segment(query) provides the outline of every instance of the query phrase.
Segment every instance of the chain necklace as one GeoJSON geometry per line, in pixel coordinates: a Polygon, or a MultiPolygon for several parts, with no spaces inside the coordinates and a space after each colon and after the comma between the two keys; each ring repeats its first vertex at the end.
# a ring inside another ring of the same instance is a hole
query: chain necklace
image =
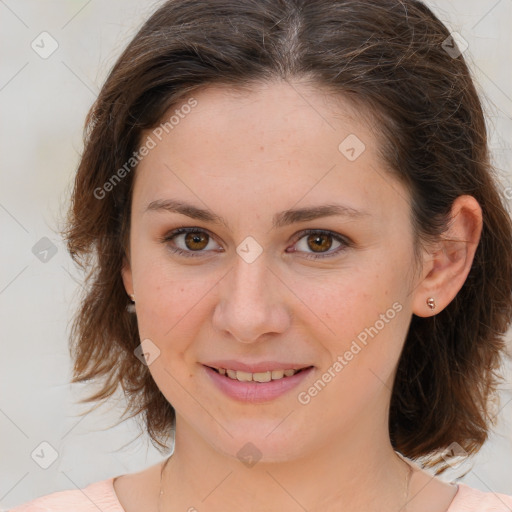
{"type": "Polygon", "coordinates": [[[397,452],[395,452],[402,460],[406,464],[408,469],[407,476],[406,476],[404,505],[400,508],[398,512],[407,512],[409,500],[410,488],[410,483],[412,475],[414,471],[413,467],[402,455],[397,452]]]}
{"type": "MultiPolygon", "coordinates": [[[[407,506],[409,501],[410,485],[412,474],[414,470],[411,464],[401,455],[395,452],[407,466],[408,470],[404,487],[405,487],[404,498],[404,505],[400,508],[398,512],[407,512],[407,506]]],[[[158,512],[161,512],[161,506],[162,496],[164,495],[164,491],[162,487],[163,475],[164,471],[172,456],[172,453],[167,459],[163,465],[161,471],[160,484],[160,488],[158,500],[158,512]]]]}
{"type": "Polygon", "coordinates": [[[164,493],[162,486],[163,475],[165,468],[170,460],[172,456],[172,455],[167,458],[167,459],[163,465],[161,471],[160,484],[160,488],[158,500],[158,512],[161,512],[161,504],[162,496],[164,493]]]}

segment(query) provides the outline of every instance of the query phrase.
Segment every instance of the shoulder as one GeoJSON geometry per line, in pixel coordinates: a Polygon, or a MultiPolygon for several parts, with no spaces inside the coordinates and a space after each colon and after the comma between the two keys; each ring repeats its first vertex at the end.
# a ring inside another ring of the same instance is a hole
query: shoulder
{"type": "Polygon", "coordinates": [[[20,505],[14,508],[9,509],[9,512],[95,512],[99,510],[103,512],[125,512],[115,494],[113,483],[114,477],[106,480],[95,482],[82,489],[61,491],[46,495],[20,505]]]}
{"type": "Polygon", "coordinates": [[[457,492],[447,512],[512,512],[512,496],[491,492],[485,492],[459,482],[457,492]]]}

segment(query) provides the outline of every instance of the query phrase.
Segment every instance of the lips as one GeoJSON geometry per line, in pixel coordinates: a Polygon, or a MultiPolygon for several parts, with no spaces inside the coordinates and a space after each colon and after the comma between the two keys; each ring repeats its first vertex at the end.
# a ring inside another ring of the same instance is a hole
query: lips
{"type": "Polygon", "coordinates": [[[265,361],[257,363],[245,363],[234,360],[219,360],[203,363],[204,365],[217,370],[222,369],[247,372],[250,373],[255,373],[282,370],[301,370],[307,368],[313,365],[300,363],[291,363],[275,361],[265,361]]]}
{"type": "Polygon", "coordinates": [[[229,378],[243,382],[269,382],[272,380],[278,380],[284,378],[290,377],[303,370],[301,369],[271,370],[264,372],[247,372],[239,370],[220,368],[211,368],[216,371],[221,375],[224,375],[229,378]]]}
{"type": "Polygon", "coordinates": [[[252,364],[243,363],[232,361],[217,361],[202,365],[206,374],[221,392],[233,399],[243,402],[261,403],[275,399],[293,389],[306,379],[315,370],[313,366],[300,363],[288,363],[269,361],[252,364]]]}

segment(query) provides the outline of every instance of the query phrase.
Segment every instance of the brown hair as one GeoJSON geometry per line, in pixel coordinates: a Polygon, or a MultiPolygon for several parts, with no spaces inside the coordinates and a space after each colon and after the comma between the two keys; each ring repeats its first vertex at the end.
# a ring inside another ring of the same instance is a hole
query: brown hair
{"type": "Polygon", "coordinates": [[[425,318],[413,316],[398,367],[390,407],[389,430],[393,447],[410,458],[424,458],[427,467],[442,463],[438,451],[457,441],[469,454],[476,453],[487,438],[489,425],[494,422],[491,406],[499,381],[499,365],[505,348],[503,337],[512,319],[512,223],[494,179],[489,157],[485,121],[481,104],[463,56],[445,51],[450,32],[423,3],[413,0],[177,0],[166,2],[148,19],[115,64],[87,118],[84,150],[75,181],[65,234],[70,255],[87,273],[86,292],[71,332],[75,383],[97,378],[102,384],[99,391],[85,400],[90,402],[107,399],[122,385],[132,417],[142,413],[153,445],[163,448],[174,421],[174,411],[134,353],[140,342],[135,315],[126,312],[127,298],[120,272],[128,240],[133,173],[125,166],[141,143],[142,130],[156,127],[169,108],[194,91],[214,83],[248,89],[258,81],[301,79],[371,110],[382,138],[381,157],[395,176],[407,183],[412,199],[412,220],[419,244],[438,238],[448,227],[450,209],[457,196],[468,194],[476,198],[483,211],[483,229],[469,276],[455,299],[439,314],[425,318]],[[128,171],[105,192],[115,172],[124,167],[128,171]]]}

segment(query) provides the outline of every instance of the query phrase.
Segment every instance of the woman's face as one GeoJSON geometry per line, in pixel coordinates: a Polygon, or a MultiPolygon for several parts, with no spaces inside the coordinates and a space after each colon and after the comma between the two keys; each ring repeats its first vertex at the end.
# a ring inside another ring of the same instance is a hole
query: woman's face
{"type": "Polygon", "coordinates": [[[127,291],[135,293],[140,338],[155,382],[177,412],[177,426],[223,454],[277,461],[303,456],[325,446],[338,446],[360,435],[387,436],[387,412],[394,373],[410,321],[415,290],[412,230],[409,197],[405,187],[385,170],[377,152],[377,140],[354,110],[302,85],[277,82],[241,95],[215,85],[174,107],[164,120],[168,124],[143,134],[144,155],[135,173],[129,251],[130,261],[122,271],[127,291]],[[198,233],[172,233],[179,228],[194,228],[198,233]],[[285,376],[283,370],[303,369],[294,376],[285,376]],[[210,368],[231,370],[228,377],[210,368]]]}

